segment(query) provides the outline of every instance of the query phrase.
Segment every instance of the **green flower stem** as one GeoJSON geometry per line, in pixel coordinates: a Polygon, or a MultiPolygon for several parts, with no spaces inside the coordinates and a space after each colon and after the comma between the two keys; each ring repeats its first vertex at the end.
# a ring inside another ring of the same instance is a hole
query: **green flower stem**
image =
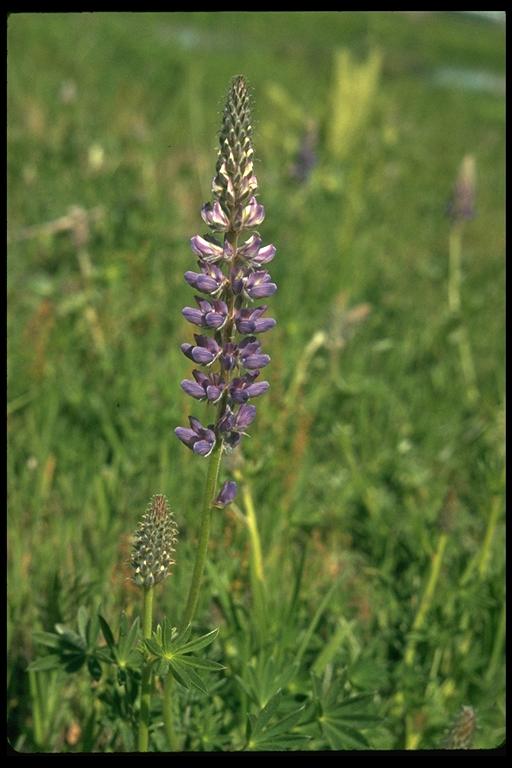
{"type": "MultiPolygon", "coordinates": [[[[432,563],[429,578],[420,602],[412,627],[413,632],[420,630],[424,623],[427,614],[431,606],[440,573],[445,550],[448,540],[448,534],[443,531],[440,535],[437,547],[432,559],[432,563]]],[[[405,655],[405,665],[412,666],[415,654],[415,640],[411,638],[408,644],[405,655]]]]}
{"type": "Polygon", "coordinates": [[[170,672],[165,679],[164,690],[163,711],[165,728],[170,751],[179,751],[178,743],[174,727],[172,712],[172,698],[173,678],[170,672]]]}
{"type": "MultiPolygon", "coordinates": [[[[143,669],[141,687],[141,699],[138,738],[138,751],[143,752],[148,752],[149,738],[150,704],[151,694],[151,668],[150,664],[146,664],[143,669]]],[[[154,587],[144,588],[143,619],[143,635],[144,639],[150,639],[152,632],[153,599],[154,591],[154,587]]]]}
{"type": "Polygon", "coordinates": [[[197,607],[201,580],[206,560],[209,536],[211,524],[212,507],[215,496],[222,455],[222,442],[218,441],[210,455],[202,506],[200,535],[194,568],[185,611],[182,623],[183,628],[187,627],[193,620],[197,607]]]}

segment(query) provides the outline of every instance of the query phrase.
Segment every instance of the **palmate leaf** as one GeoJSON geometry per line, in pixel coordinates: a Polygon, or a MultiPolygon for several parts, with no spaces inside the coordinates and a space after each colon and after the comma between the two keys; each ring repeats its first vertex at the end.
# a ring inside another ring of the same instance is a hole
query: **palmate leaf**
{"type": "Polygon", "coordinates": [[[277,692],[286,688],[297,673],[299,668],[295,661],[284,659],[278,662],[272,657],[262,654],[243,669],[243,676],[236,676],[237,680],[249,698],[257,704],[262,710],[277,692]]]}
{"type": "Polygon", "coordinates": [[[304,704],[279,718],[277,713],[280,705],[284,702],[282,691],[278,691],[257,716],[251,715],[248,722],[246,750],[287,750],[295,747],[300,748],[310,737],[305,734],[293,731],[303,716],[305,708],[304,704]]]}
{"type": "Polygon", "coordinates": [[[196,670],[203,672],[218,671],[225,668],[221,664],[192,654],[192,651],[201,650],[213,642],[218,633],[218,628],[202,636],[189,641],[191,631],[190,626],[179,632],[164,619],[163,625],[158,625],[152,636],[144,641],[145,648],[153,655],[153,668],[155,673],[160,676],[164,676],[169,673],[183,686],[188,689],[194,688],[205,694],[209,693],[204,679],[196,670]]]}
{"type": "Polygon", "coordinates": [[[335,724],[327,718],[321,718],[321,729],[329,744],[333,750],[356,749],[365,749],[369,747],[368,741],[366,740],[365,736],[355,729],[348,726],[342,726],[335,724]]]}
{"type": "Polygon", "coordinates": [[[372,712],[373,700],[373,694],[367,693],[348,696],[345,689],[346,681],[345,673],[326,690],[318,678],[313,677],[313,690],[318,710],[318,724],[322,734],[331,749],[365,749],[370,746],[365,734],[360,731],[369,728],[373,728],[380,723],[381,719],[372,712]]]}

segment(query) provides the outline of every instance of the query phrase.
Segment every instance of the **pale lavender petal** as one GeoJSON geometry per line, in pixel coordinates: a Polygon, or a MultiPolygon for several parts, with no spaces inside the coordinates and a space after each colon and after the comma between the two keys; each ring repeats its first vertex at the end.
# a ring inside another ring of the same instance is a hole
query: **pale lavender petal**
{"type": "Polygon", "coordinates": [[[221,243],[217,241],[211,241],[197,235],[190,239],[191,246],[194,252],[207,261],[213,261],[220,260],[223,256],[223,247],[221,243]]]}
{"type": "Polygon", "coordinates": [[[263,222],[265,215],[265,211],[264,206],[258,203],[255,197],[250,200],[249,204],[242,209],[240,220],[240,224],[241,228],[248,228],[256,226],[263,222]]]}
{"type": "Polygon", "coordinates": [[[274,245],[270,245],[260,248],[257,255],[253,257],[253,262],[259,265],[262,265],[268,263],[273,260],[276,252],[276,249],[274,245]]]}

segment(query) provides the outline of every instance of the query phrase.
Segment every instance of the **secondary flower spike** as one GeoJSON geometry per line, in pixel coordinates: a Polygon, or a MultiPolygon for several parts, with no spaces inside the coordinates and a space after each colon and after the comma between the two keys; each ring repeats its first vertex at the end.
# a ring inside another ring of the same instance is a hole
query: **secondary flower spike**
{"type": "MultiPolygon", "coordinates": [[[[231,450],[239,444],[256,415],[256,407],[246,402],[262,395],[270,388],[268,381],[259,381],[260,370],[270,362],[270,357],[263,351],[260,340],[262,334],[274,327],[276,320],[265,315],[268,306],[254,303],[271,297],[278,288],[267,269],[275,254],[275,245],[265,245],[256,229],[265,219],[265,209],[257,200],[258,182],[254,172],[250,99],[245,79],[239,75],[233,79],[224,109],[215,174],[212,183],[212,200],[202,207],[201,216],[210,229],[209,233],[196,234],[190,241],[193,252],[198,259],[197,271],[187,270],[184,281],[203,296],[194,295],[196,306],[186,306],[181,314],[194,326],[201,328],[201,334],[194,334],[195,343],[184,343],[180,346],[184,354],[203,370],[193,369],[192,377],[181,382],[182,389],[197,401],[203,401],[213,413],[204,420],[209,426],[205,426],[195,417],[189,417],[190,427],[178,427],[175,431],[179,439],[195,453],[207,457],[216,448],[231,450]]],[[[225,482],[215,505],[222,507],[234,498],[236,486],[233,482],[225,482]]]]}
{"type": "Polygon", "coordinates": [[[172,558],[178,532],[177,526],[165,496],[159,494],[153,496],[135,532],[131,563],[134,574],[133,578],[136,584],[148,588],[164,580],[170,573],[170,568],[175,562],[172,558]]]}

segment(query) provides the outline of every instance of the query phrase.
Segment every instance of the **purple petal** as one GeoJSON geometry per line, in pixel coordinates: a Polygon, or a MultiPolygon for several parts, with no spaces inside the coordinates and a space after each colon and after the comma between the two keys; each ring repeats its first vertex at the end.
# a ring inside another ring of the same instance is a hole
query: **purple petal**
{"type": "Polygon", "coordinates": [[[216,261],[221,259],[223,255],[223,248],[220,242],[214,241],[213,242],[197,235],[192,237],[190,241],[193,251],[207,261],[216,261]]]}
{"type": "Polygon", "coordinates": [[[196,418],[192,416],[189,416],[189,422],[193,431],[197,437],[201,432],[203,432],[205,428],[202,425],[200,421],[196,418]]]}
{"type": "Polygon", "coordinates": [[[189,395],[197,399],[203,399],[205,396],[205,389],[195,382],[188,380],[182,380],[181,385],[182,389],[189,395]]]}
{"type": "Polygon", "coordinates": [[[223,326],[227,319],[226,315],[220,314],[216,312],[208,312],[204,317],[204,322],[207,327],[215,329],[219,329],[223,326]]]}
{"type": "Polygon", "coordinates": [[[252,384],[246,388],[246,392],[249,397],[254,397],[259,396],[265,393],[269,388],[269,383],[265,381],[252,384]]]}
{"type": "Polygon", "coordinates": [[[255,321],[253,333],[261,333],[269,330],[273,328],[276,324],[276,320],[272,318],[268,318],[255,321]]]}
{"type": "Polygon", "coordinates": [[[223,485],[214,503],[217,508],[223,508],[233,501],[236,495],[237,491],[237,484],[233,481],[226,481],[223,485]]]}
{"type": "Polygon", "coordinates": [[[185,280],[193,287],[200,291],[207,293],[213,293],[218,290],[219,286],[216,280],[209,276],[208,275],[187,271],[184,276],[185,280]]]}
{"type": "Polygon", "coordinates": [[[277,290],[277,284],[270,282],[267,282],[258,284],[251,288],[247,288],[247,292],[249,296],[253,299],[259,299],[268,297],[274,294],[277,290]]]}
{"type": "Polygon", "coordinates": [[[260,250],[262,239],[258,235],[254,234],[238,249],[238,255],[246,260],[250,260],[257,255],[260,250]]]}
{"type": "Polygon", "coordinates": [[[214,444],[206,440],[198,440],[193,446],[193,452],[199,455],[206,457],[210,454],[213,449],[214,444]]]}
{"type": "Polygon", "coordinates": [[[209,351],[201,347],[195,347],[192,352],[191,356],[194,361],[198,363],[207,365],[215,360],[215,356],[209,351]]]}
{"type": "Polygon", "coordinates": [[[187,447],[192,448],[193,444],[197,437],[193,431],[193,430],[181,427],[178,427],[174,430],[176,435],[187,447]]]}
{"type": "Polygon", "coordinates": [[[214,385],[209,385],[206,389],[207,398],[210,402],[214,403],[218,401],[222,394],[224,388],[214,385]]]}
{"type": "Polygon", "coordinates": [[[213,205],[208,203],[202,207],[201,213],[203,220],[214,229],[221,231],[229,230],[230,223],[228,218],[217,200],[213,205]]]}
{"type": "Polygon", "coordinates": [[[246,357],[242,357],[242,363],[245,368],[251,370],[257,369],[261,368],[265,366],[269,363],[271,359],[269,355],[263,354],[257,354],[253,355],[250,355],[246,357]]]}
{"type": "Polygon", "coordinates": [[[186,320],[196,325],[201,326],[203,317],[202,312],[198,309],[193,308],[189,307],[185,307],[182,311],[182,315],[186,318],[186,320]]]}
{"type": "Polygon", "coordinates": [[[236,418],[236,425],[237,429],[243,429],[251,424],[254,419],[256,415],[256,407],[252,405],[245,404],[241,406],[236,418]]]}
{"type": "Polygon", "coordinates": [[[248,205],[243,208],[241,213],[240,224],[241,228],[248,228],[256,226],[263,222],[265,215],[265,211],[264,206],[258,203],[255,197],[252,197],[248,205]]]}
{"type": "Polygon", "coordinates": [[[261,265],[268,263],[275,257],[276,249],[274,245],[271,244],[260,249],[259,250],[257,255],[253,259],[254,263],[261,265]]]}

